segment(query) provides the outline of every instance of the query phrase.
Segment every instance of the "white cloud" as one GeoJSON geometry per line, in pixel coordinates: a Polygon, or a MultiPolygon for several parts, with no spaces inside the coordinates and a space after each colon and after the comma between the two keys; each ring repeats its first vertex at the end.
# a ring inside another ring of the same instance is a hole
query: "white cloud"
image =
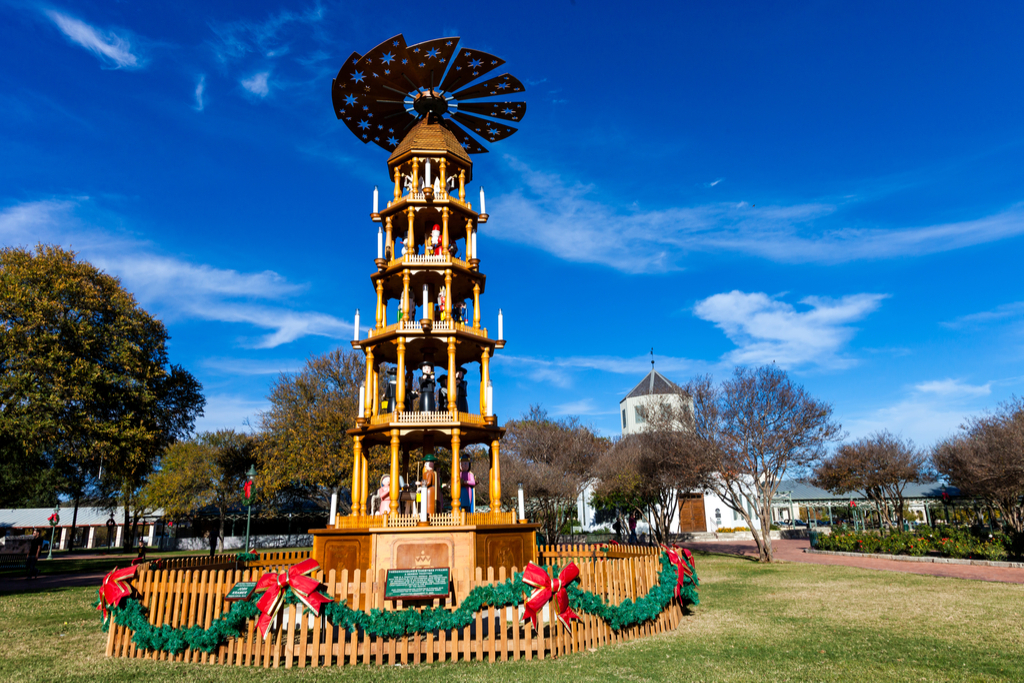
{"type": "Polygon", "coordinates": [[[808,310],[798,310],[792,305],[761,293],[748,293],[734,291],[714,295],[697,303],[693,312],[700,318],[714,323],[739,347],[725,356],[723,360],[738,365],[756,365],[774,363],[787,368],[810,364],[832,367],[846,367],[854,363],[851,359],[840,356],[840,352],[856,331],[849,325],[876,310],[887,294],[859,294],[846,296],[837,300],[811,296],[800,301],[808,310]]]}
{"type": "MultiPolygon", "coordinates": [[[[209,26],[216,37],[212,47],[218,60],[224,63],[233,62],[239,60],[252,51],[268,58],[288,52],[288,46],[281,35],[285,28],[294,23],[309,25],[316,25],[324,16],[323,8],[317,4],[306,12],[298,13],[286,10],[270,16],[264,22],[255,22],[244,20],[227,23],[214,23],[209,26]]],[[[313,37],[317,37],[316,30],[313,37]]]]}
{"type": "Polygon", "coordinates": [[[273,271],[245,273],[156,254],[148,244],[124,238],[82,222],[74,213],[80,202],[66,201],[44,201],[17,205],[0,210],[0,238],[4,243],[30,247],[39,242],[61,244],[74,249],[98,267],[118,277],[145,307],[156,309],[164,319],[193,319],[246,324],[271,332],[248,343],[257,348],[272,348],[310,335],[343,338],[352,336],[353,323],[323,313],[293,310],[287,306],[288,300],[306,289],[305,285],[293,283],[273,271]]]}
{"type": "Polygon", "coordinates": [[[1024,302],[1012,302],[998,306],[992,310],[966,315],[949,322],[942,323],[945,327],[956,328],[978,324],[983,324],[996,321],[1003,320],[1008,318],[1019,319],[1024,315],[1024,302]]]}
{"type": "Polygon", "coordinates": [[[226,394],[212,394],[206,396],[207,400],[203,416],[196,421],[195,431],[215,431],[221,429],[232,429],[246,433],[249,429],[248,425],[257,426],[260,412],[268,410],[270,406],[266,400],[254,400],[241,396],[226,394]]]}
{"type": "Polygon", "coordinates": [[[981,385],[971,385],[956,379],[943,379],[916,384],[915,389],[920,392],[946,397],[965,397],[969,398],[991,395],[992,382],[981,385]]]}
{"type": "Polygon", "coordinates": [[[615,414],[617,409],[608,410],[606,406],[596,404],[593,398],[588,397],[578,400],[553,406],[549,411],[551,415],[556,416],[569,415],[573,416],[604,415],[615,414]]]}
{"type": "Polygon", "coordinates": [[[269,86],[268,82],[269,76],[269,72],[261,72],[255,74],[249,78],[241,80],[241,85],[248,91],[264,99],[269,93],[269,86]]]}
{"type": "Polygon", "coordinates": [[[1024,205],[1017,205],[1000,213],[973,220],[919,227],[892,229],[818,226],[828,219],[834,225],[840,206],[827,202],[786,205],[752,205],[746,202],[726,202],[653,210],[619,210],[611,201],[603,201],[595,187],[565,180],[560,175],[534,170],[511,156],[504,159],[521,176],[523,187],[492,201],[492,219],[482,228],[489,236],[530,245],[570,261],[600,264],[631,273],[668,271],[682,269],[687,252],[737,252],[786,263],[833,263],[929,254],[1007,238],[1024,233],[1024,205]],[[510,230],[502,226],[529,225],[530,230],[510,230]]]}
{"type": "Polygon", "coordinates": [[[875,409],[863,414],[843,420],[843,426],[851,439],[857,439],[882,430],[886,430],[911,439],[920,447],[927,448],[938,441],[953,435],[972,413],[951,405],[935,397],[917,395],[902,400],[893,405],[875,409]]]}
{"type": "Polygon", "coordinates": [[[102,32],[94,27],[66,14],[53,10],[47,10],[46,14],[69,40],[94,53],[107,63],[111,63],[117,68],[138,68],[142,66],[140,58],[132,53],[130,43],[127,39],[112,32],[102,32]]]}
{"type": "Polygon", "coordinates": [[[195,88],[195,103],[194,108],[200,112],[204,110],[205,75],[200,75],[195,88]]]}
{"type": "Polygon", "coordinates": [[[291,359],[259,359],[243,358],[213,357],[203,360],[201,364],[204,368],[227,375],[255,376],[264,375],[277,375],[298,372],[305,366],[303,361],[291,359]]]}
{"type": "MultiPolygon", "coordinates": [[[[611,356],[579,356],[543,358],[502,354],[495,357],[493,362],[503,370],[507,370],[510,374],[524,376],[537,383],[547,383],[564,389],[573,385],[573,371],[592,370],[634,376],[638,379],[650,371],[650,356],[646,354],[630,358],[611,356]]],[[[697,374],[710,370],[710,365],[701,361],[667,356],[656,356],[656,367],[659,372],[676,375],[697,374]]]]}

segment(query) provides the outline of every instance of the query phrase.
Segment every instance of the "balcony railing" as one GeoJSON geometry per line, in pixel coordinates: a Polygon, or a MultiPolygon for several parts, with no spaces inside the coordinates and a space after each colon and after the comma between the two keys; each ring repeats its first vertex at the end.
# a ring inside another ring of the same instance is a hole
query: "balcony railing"
{"type": "Polygon", "coordinates": [[[370,425],[399,424],[449,424],[466,423],[478,425],[486,425],[486,416],[483,416],[459,411],[457,419],[453,419],[452,414],[447,411],[414,411],[404,411],[400,413],[392,412],[375,415],[370,418],[370,425]]]}

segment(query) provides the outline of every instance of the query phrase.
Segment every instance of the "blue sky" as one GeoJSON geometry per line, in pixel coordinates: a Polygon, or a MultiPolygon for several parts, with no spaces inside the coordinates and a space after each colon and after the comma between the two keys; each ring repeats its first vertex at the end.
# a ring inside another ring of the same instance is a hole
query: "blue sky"
{"type": "Polygon", "coordinates": [[[553,414],[578,414],[608,435],[618,434],[617,402],[648,370],[652,346],[659,370],[680,384],[699,372],[725,378],[735,365],[777,362],[821,399],[828,400],[851,437],[887,427],[928,447],[972,415],[1024,391],[1024,293],[1020,264],[1024,235],[1024,56],[1019,33],[1024,11],[1016,2],[969,7],[956,3],[607,3],[563,0],[539,3],[215,3],[0,3],[0,240],[4,244],[62,243],[115,275],[170,327],[172,357],[202,380],[209,400],[204,430],[255,422],[273,378],[352,338],[352,313],[373,311],[372,260],[376,254],[376,226],[368,219],[373,185],[388,186],[385,151],[359,142],[333,115],[329,87],[343,60],[401,32],[410,44],[447,35],[506,59],[506,68],[526,84],[529,108],[519,133],[475,157],[474,181],[487,187],[489,220],[479,240],[480,267],[489,277],[482,307],[485,326],[494,327],[500,306],[509,343],[493,364],[496,412],[507,420],[539,402],[553,414]]]}

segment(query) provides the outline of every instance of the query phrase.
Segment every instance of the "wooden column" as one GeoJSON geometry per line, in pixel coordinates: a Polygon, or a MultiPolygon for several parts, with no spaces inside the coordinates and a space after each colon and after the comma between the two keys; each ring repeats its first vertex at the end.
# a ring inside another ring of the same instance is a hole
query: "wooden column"
{"type": "Polygon", "coordinates": [[[449,239],[449,228],[448,224],[450,211],[447,207],[442,207],[442,246],[446,255],[448,253],[449,239]]]}
{"type": "Polygon", "coordinates": [[[368,489],[368,461],[366,449],[363,449],[361,457],[359,489],[359,496],[360,514],[365,516],[367,511],[368,489]]]}
{"type": "Polygon", "coordinates": [[[379,378],[379,365],[375,365],[373,372],[373,377],[372,386],[373,390],[372,399],[368,401],[368,405],[372,407],[370,414],[372,416],[377,416],[379,413],[380,393],[379,378]]]}
{"type": "Polygon", "coordinates": [[[383,276],[377,279],[376,288],[377,297],[376,314],[376,326],[378,330],[382,327],[384,302],[383,289],[383,276]]]}
{"type": "Polygon", "coordinates": [[[399,336],[397,341],[396,394],[397,413],[403,412],[405,407],[405,342],[404,337],[399,336]]]}
{"type": "Polygon", "coordinates": [[[411,207],[409,207],[406,212],[408,220],[408,230],[406,242],[406,247],[410,255],[416,254],[416,249],[414,231],[415,210],[411,207]]]}
{"type": "Polygon", "coordinates": [[[465,169],[460,169],[459,178],[459,197],[460,201],[465,202],[466,193],[465,192],[465,169]]]}
{"type": "Polygon", "coordinates": [[[491,442],[491,461],[490,484],[490,510],[498,513],[501,509],[501,486],[499,457],[500,441],[496,439],[491,442]]]}
{"type": "Polygon", "coordinates": [[[473,325],[474,329],[480,329],[480,319],[481,319],[479,307],[480,295],[480,287],[479,283],[475,283],[473,289],[474,302],[473,305],[473,325]]]}
{"type": "Polygon", "coordinates": [[[403,316],[403,321],[407,321],[411,319],[409,314],[410,308],[409,302],[410,294],[410,279],[411,279],[409,271],[405,269],[402,276],[403,286],[402,304],[403,316]]]}
{"type": "Polygon", "coordinates": [[[441,157],[439,160],[439,164],[440,182],[442,192],[447,196],[447,179],[446,175],[447,171],[447,161],[445,157],[441,157]]]}
{"type": "Polygon", "coordinates": [[[445,274],[445,305],[443,319],[448,320],[452,319],[452,269],[446,269],[445,274]]]}
{"type": "Polygon", "coordinates": [[[386,249],[390,252],[392,260],[399,256],[394,253],[394,241],[392,220],[392,216],[388,216],[385,221],[386,239],[386,249]]]}
{"type": "Polygon", "coordinates": [[[394,170],[394,200],[397,201],[401,198],[402,194],[401,185],[401,173],[400,166],[396,166],[394,170]]]}
{"type": "Polygon", "coordinates": [[[364,405],[365,414],[368,418],[372,414],[371,410],[372,402],[373,379],[374,369],[374,360],[373,347],[367,347],[365,351],[366,355],[365,384],[365,401],[364,405]]]}
{"type": "Polygon", "coordinates": [[[481,377],[480,400],[480,415],[486,415],[486,391],[489,380],[489,348],[483,347],[481,357],[481,377]]]}
{"type": "Polygon", "coordinates": [[[451,483],[450,487],[452,512],[456,515],[460,512],[461,502],[460,498],[461,492],[460,444],[460,432],[459,428],[453,428],[451,436],[451,483]]]}
{"type": "Polygon", "coordinates": [[[351,493],[351,509],[350,516],[355,517],[361,516],[362,512],[359,508],[360,493],[359,482],[362,475],[361,471],[362,459],[361,446],[362,436],[353,436],[353,463],[351,493]]]}
{"type": "Polygon", "coordinates": [[[457,374],[456,361],[456,340],[455,336],[448,337],[448,375],[447,380],[448,384],[447,388],[448,392],[448,408],[453,420],[458,420],[457,399],[456,393],[457,389],[456,372],[457,374]]]}
{"type": "Polygon", "coordinates": [[[391,439],[390,443],[391,449],[390,488],[390,511],[393,515],[398,513],[400,492],[399,488],[400,464],[399,460],[400,454],[400,445],[399,430],[393,429],[391,432],[391,439]]]}
{"type": "Polygon", "coordinates": [[[419,192],[419,160],[415,156],[412,160],[412,182],[411,193],[419,192]]]}

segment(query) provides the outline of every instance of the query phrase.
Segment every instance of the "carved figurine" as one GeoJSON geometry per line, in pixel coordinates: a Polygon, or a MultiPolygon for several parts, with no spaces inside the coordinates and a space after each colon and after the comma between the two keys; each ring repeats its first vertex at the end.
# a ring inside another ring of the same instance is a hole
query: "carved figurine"
{"type": "Polygon", "coordinates": [[[444,321],[446,318],[446,287],[439,287],[437,299],[437,309],[439,313],[440,320],[444,321]]]}
{"type": "Polygon", "coordinates": [[[432,228],[431,233],[428,239],[426,253],[433,255],[442,255],[442,243],[440,226],[436,223],[432,228]]]}
{"type": "Polygon", "coordinates": [[[378,515],[384,515],[390,512],[390,475],[383,475],[380,481],[380,488],[378,489],[377,496],[380,502],[377,512],[378,515]]]}
{"type": "Polygon", "coordinates": [[[435,384],[433,374],[433,368],[429,364],[425,363],[422,369],[419,384],[419,407],[420,411],[428,412],[436,409],[434,402],[434,396],[435,384]]]}
{"type": "Polygon", "coordinates": [[[447,375],[440,375],[436,381],[437,388],[436,395],[436,410],[441,411],[448,411],[448,400],[447,375]]]}
{"type": "Polygon", "coordinates": [[[395,408],[397,385],[397,368],[388,365],[385,372],[384,394],[381,403],[381,412],[384,413],[394,412],[395,408]]]}
{"type": "Polygon", "coordinates": [[[459,412],[469,413],[467,391],[467,382],[465,379],[465,369],[459,368],[457,372],[457,379],[456,384],[457,388],[456,397],[456,405],[459,412]]]}
{"type": "Polygon", "coordinates": [[[475,512],[475,499],[474,490],[476,485],[476,481],[471,469],[471,460],[467,458],[460,462],[460,471],[461,489],[460,498],[461,508],[470,513],[475,512]]]}
{"type": "Polygon", "coordinates": [[[467,306],[465,301],[454,302],[452,313],[453,320],[456,322],[463,323],[467,322],[466,318],[467,314],[467,306]]]}
{"type": "Polygon", "coordinates": [[[426,505],[428,515],[434,515],[436,510],[438,475],[434,468],[435,467],[436,457],[431,452],[424,456],[422,479],[423,484],[426,489],[427,499],[426,505]]]}

